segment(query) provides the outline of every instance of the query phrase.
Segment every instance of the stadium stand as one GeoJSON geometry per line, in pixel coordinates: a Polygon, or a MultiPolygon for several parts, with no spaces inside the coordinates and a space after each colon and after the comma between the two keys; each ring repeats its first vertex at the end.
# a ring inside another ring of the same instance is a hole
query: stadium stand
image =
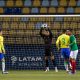
{"type": "Polygon", "coordinates": [[[0,14],[56,14],[54,13],[61,14],[79,14],[80,13],[79,10],[80,12],[79,6],[80,8],[80,0],[0,0],[0,8],[1,10],[0,14]],[[11,12],[8,10],[5,12],[6,7],[8,9],[13,9],[13,11],[11,12]],[[42,12],[41,9],[45,9],[46,10],[42,12]],[[17,9],[16,12],[14,11],[15,7],[17,9]],[[78,11],[75,10],[78,8],[78,11]]]}

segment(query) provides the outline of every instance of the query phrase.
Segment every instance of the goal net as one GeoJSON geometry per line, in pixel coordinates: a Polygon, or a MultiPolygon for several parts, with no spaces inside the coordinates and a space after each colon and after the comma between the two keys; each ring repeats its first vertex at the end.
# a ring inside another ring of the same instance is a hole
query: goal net
{"type": "MultiPolygon", "coordinates": [[[[63,58],[61,58],[60,51],[58,51],[55,44],[56,42],[57,37],[60,35],[62,30],[65,29],[69,28],[73,29],[73,32],[77,39],[77,42],[80,50],[80,16],[78,16],[72,15],[74,16],[68,15],[0,15],[0,29],[1,27],[3,31],[4,41],[6,52],[7,54],[5,55],[6,61],[6,65],[7,69],[17,69],[21,70],[30,69],[28,70],[33,69],[44,69],[45,65],[44,56],[44,42],[42,38],[40,37],[39,33],[41,26],[43,23],[47,23],[53,33],[53,50],[58,66],[59,69],[64,69],[63,64],[63,58]]],[[[77,69],[79,69],[80,67],[80,55],[78,55],[77,62],[77,69]]],[[[54,69],[54,67],[52,63],[50,61],[49,65],[51,69],[54,69]]]]}

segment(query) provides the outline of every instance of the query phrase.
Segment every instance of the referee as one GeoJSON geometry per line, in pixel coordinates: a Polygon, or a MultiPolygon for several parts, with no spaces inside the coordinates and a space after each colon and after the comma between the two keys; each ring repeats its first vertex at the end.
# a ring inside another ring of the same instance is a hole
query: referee
{"type": "Polygon", "coordinates": [[[49,56],[54,65],[56,73],[57,71],[58,73],[57,65],[55,61],[54,56],[52,50],[52,40],[53,36],[52,33],[47,24],[42,24],[40,31],[40,34],[44,41],[45,45],[45,60],[46,66],[45,64],[46,69],[45,72],[49,71],[49,61],[48,63],[49,56]]]}

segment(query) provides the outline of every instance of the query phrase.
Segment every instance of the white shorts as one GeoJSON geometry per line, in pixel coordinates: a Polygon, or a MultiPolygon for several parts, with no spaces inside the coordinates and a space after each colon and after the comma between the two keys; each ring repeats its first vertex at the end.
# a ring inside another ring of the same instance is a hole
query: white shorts
{"type": "Polygon", "coordinates": [[[74,50],[76,51],[71,51],[70,54],[70,58],[77,60],[76,59],[78,54],[78,50],[74,50]]]}

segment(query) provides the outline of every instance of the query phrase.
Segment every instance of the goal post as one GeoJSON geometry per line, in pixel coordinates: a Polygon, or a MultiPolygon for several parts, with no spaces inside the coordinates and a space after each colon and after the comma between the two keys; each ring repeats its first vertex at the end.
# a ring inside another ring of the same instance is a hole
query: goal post
{"type": "MultiPolygon", "coordinates": [[[[0,15],[0,27],[2,28],[3,32],[5,46],[6,52],[7,53],[6,56],[6,63],[7,69],[14,69],[23,70],[30,69],[28,70],[34,69],[35,71],[35,69],[39,70],[44,69],[45,64],[44,61],[44,42],[42,38],[40,37],[39,33],[41,26],[43,23],[47,23],[53,33],[53,50],[58,66],[59,69],[64,69],[63,64],[63,58],[61,58],[60,53],[60,51],[57,51],[55,43],[57,38],[61,33],[61,32],[63,29],[72,28],[73,32],[77,39],[78,46],[80,46],[80,15],[0,15]]],[[[80,55],[78,55],[77,62],[77,69],[79,69],[80,63],[79,65],[80,61],[80,55]]],[[[54,69],[54,66],[50,63],[49,65],[51,69],[54,69]]],[[[80,50],[80,47],[79,48],[80,50]]]]}

